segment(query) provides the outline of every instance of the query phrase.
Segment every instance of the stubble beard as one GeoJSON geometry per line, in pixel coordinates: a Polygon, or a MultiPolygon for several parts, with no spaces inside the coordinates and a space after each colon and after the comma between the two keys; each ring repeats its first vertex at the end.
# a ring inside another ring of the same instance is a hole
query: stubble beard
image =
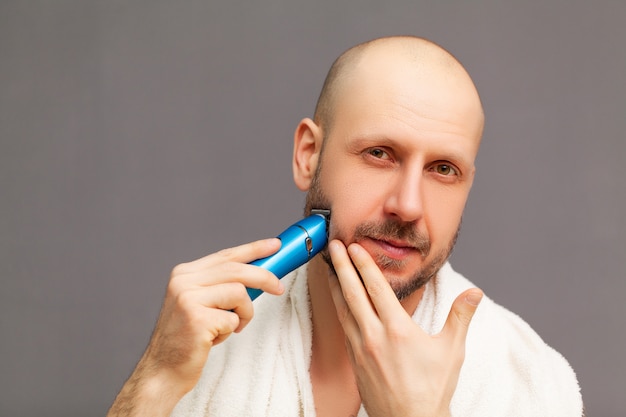
{"type": "MultiPolygon", "coordinates": [[[[330,238],[340,240],[345,243],[358,242],[367,238],[379,240],[402,241],[418,250],[424,261],[429,255],[433,255],[429,261],[419,268],[408,278],[393,276],[390,272],[399,272],[406,267],[406,261],[394,259],[382,254],[375,255],[374,260],[382,272],[387,278],[397,298],[401,301],[426,285],[438,272],[450,256],[457,240],[460,229],[460,223],[454,236],[449,243],[447,247],[434,254],[431,254],[431,245],[429,237],[419,232],[412,222],[401,222],[389,219],[382,222],[365,222],[358,225],[351,237],[332,222],[332,211],[330,232],[334,233],[330,238]]],[[[311,185],[307,193],[304,212],[305,216],[310,215],[312,209],[331,209],[331,202],[321,188],[321,162],[312,180],[311,185]]],[[[319,252],[333,275],[337,275],[327,248],[319,252]]]]}

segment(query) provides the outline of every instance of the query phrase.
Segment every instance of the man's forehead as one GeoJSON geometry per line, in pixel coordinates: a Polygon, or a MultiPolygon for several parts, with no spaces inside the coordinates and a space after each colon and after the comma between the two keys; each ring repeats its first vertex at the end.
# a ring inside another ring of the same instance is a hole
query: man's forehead
{"type": "Polygon", "coordinates": [[[432,62],[424,62],[417,60],[415,56],[396,54],[397,48],[386,49],[378,48],[370,53],[364,53],[349,73],[341,81],[341,85],[335,96],[334,119],[336,123],[345,118],[356,120],[360,112],[371,114],[383,114],[390,118],[401,119],[410,114],[420,115],[425,121],[429,119],[445,121],[461,126],[468,131],[470,136],[480,136],[482,132],[483,117],[481,103],[472,81],[460,65],[453,69],[448,61],[439,59],[432,62]]]}

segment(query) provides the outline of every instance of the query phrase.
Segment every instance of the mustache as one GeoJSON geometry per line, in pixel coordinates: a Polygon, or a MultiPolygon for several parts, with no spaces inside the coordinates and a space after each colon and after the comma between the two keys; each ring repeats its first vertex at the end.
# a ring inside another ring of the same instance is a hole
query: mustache
{"type": "Polygon", "coordinates": [[[363,223],[357,226],[354,233],[354,240],[357,242],[365,238],[369,238],[377,240],[388,241],[401,241],[405,244],[416,249],[425,257],[429,254],[431,246],[430,239],[425,235],[418,231],[413,223],[403,223],[391,220],[387,220],[382,223],[372,222],[363,223]]]}

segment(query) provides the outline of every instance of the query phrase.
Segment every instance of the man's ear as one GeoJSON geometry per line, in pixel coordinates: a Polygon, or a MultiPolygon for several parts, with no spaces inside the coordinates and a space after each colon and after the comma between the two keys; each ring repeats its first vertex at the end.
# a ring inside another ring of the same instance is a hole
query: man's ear
{"type": "Polygon", "coordinates": [[[297,187],[303,191],[307,191],[315,174],[319,161],[323,138],[322,130],[312,119],[306,118],[300,122],[295,131],[294,136],[293,169],[294,181],[297,187]]]}

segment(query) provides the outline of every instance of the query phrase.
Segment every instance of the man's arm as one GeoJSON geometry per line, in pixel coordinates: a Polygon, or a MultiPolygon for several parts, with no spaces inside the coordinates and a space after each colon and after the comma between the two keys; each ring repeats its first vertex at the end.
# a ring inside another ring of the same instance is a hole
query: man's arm
{"type": "Polygon", "coordinates": [[[120,391],[107,415],[111,417],[116,416],[168,416],[171,412],[176,404],[185,393],[176,392],[178,387],[174,384],[171,390],[167,389],[168,381],[164,379],[160,381],[158,375],[152,373],[146,367],[144,355],[133,372],[120,391]]]}
{"type": "Polygon", "coordinates": [[[176,404],[198,381],[211,347],[223,341],[232,333],[241,331],[253,317],[253,305],[244,287],[259,288],[268,293],[278,295],[283,292],[282,284],[272,273],[247,263],[256,259],[271,255],[280,248],[279,239],[267,239],[224,250],[189,263],[179,265],[173,270],[161,311],[149,344],[138,364],[116,398],[107,416],[169,416],[176,404]]]}

